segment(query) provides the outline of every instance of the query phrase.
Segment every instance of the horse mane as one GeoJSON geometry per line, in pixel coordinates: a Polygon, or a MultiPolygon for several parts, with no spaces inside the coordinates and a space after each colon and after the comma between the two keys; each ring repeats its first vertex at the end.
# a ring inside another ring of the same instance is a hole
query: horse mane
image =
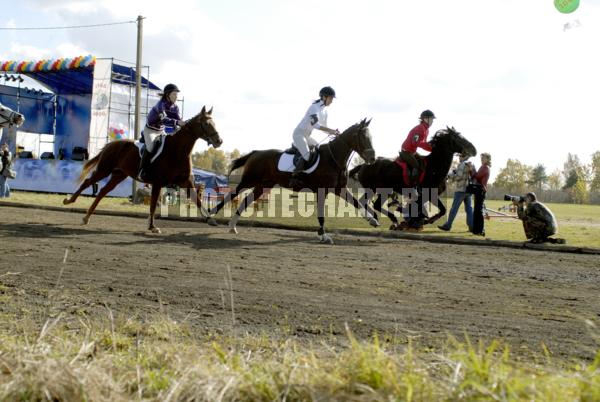
{"type": "Polygon", "coordinates": [[[202,113],[202,111],[198,113],[184,122],[183,126],[180,127],[180,130],[177,130],[177,132],[172,134],[176,134],[178,133],[183,129],[187,127],[189,130],[189,128],[194,120],[195,121],[202,113]]]}
{"type": "Polygon", "coordinates": [[[442,142],[451,135],[460,135],[460,133],[453,128],[455,127],[446,127],[445,129],[441,129],[437,131],[436,132],[430,141],[432,148],[434,148],[442,142]]]}

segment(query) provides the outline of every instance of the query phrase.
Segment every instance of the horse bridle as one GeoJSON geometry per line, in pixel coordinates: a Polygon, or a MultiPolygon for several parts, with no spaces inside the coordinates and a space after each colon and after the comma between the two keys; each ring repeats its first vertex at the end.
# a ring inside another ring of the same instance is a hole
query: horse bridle
{"type": "MultiPolygon", "coordinates": [[[[215,145],[215,141],[212,140],[217,137],[218,137],[218,133],[215,129],[214,134],[215,135],[208,136],[204,138],[203,139],[207,141],[210,141],[210,145],[215,145]]],[[[206,129],[205,126],[210,126],[207,121],[203,121],[202,120],[201,125],[203,132],[207,132],[210,131],[206,129]]]]}

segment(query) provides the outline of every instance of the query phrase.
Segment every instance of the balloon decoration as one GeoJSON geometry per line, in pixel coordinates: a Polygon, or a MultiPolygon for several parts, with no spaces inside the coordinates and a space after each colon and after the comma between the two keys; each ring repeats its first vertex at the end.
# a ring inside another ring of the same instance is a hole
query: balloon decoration
{"type": "Polygon", "coordinates": [[[118,127],[109,127],[109,138],[111,141],[116,140],[127,139],[128,137],[128,131],[124,129],[124,127],[122,123],[118,123],[118,127]]]}
{"type": "Polygon", "coordinates": [[[579,0],[554,0],[554,4],[557,10],[562,13],[566,14],[574,12],[578,7],[580,2],[579,0]]]}
{"type": "Polygon", "coordinates": [[[30,72],[46,72],[64,70],[68,70],[94,67],[96,59],[95,56],[88,55],[86,56],[80,56],[73,58],[47,59],[36,61],[0,61],[0,71],[13,72],[21,72],[25,73],[30,72]]]}

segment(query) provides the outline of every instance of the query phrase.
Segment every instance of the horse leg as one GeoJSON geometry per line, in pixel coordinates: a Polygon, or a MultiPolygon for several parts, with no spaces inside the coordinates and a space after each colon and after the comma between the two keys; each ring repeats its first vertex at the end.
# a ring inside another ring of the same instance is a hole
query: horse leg
{"type": "MultiPolygon", "coordinates": [[[[344,192],[345,194],[345,200],[347,201],[349,200],[356,209],[361,210],[361,204],[352,194],[348,188],[343,188],[345,189],[340,189],[336,191],[337,195],[341,197],[341,193],[344,192]]],[[[366,205],[364,209],[365,213],[365,218],[371,226],[376,227],[380,226],[379,222],[373,215],[374,211],[370,211],[366,205]]],[[[379,200],[381,197],[381,195],[378,195],[379,200]]]]}
{"type": "Polygon", "coordinates": [[[195,198],[196,196],[195,202],[198,209],[203,218],[205,218],[205,222],[212,226],[219,226],[215,219],[211,217],[209,213],[202,204],[202,200],[201,187],[196,185],[190,177],[189,181],[182,187],[193,189],[195,190],[195,198]]]}
{"type": "Polygon", "coordinates": [[[106,184],[99,192],[91,206],[89,208],[86,215],[83,219],[83,224],[87,225],[91,216],[99,203],[104,196],[114,189],[118,184],[124,180],[128,176],[123,172],[119,170],[113,172],[110,180],[106,184]]]}
{"type": "Polygon", "coordinates": [[[382,215],[384,215],[389,218],[392,222],[392,225],[390,226],[390,230],[395,230],[398,226],[399,224],[397,219],[393,212],[383,208],[383,199],[382,194],[378,194],[377,198],[373,204],[373,208],[375,211],[379,211],[382,215]]]}
{"type": "MultiPolygon", "coordinates": [[[[372,195],[367,192],[366,192],[359,198],[359,202],[364,209],[367,209],[372,195]]],[[[374,219],[379,219],[375,211],[373,214],[373,216],[376,218],[374,219]]]]}
{"type": "Polygon", "coordinates": [[[111,173],[101,172],[96,170],[89,178],[85,179],[76,192],[72,194],[70,198],[63,199],[63,205],[67,205],[75,202],[79,195],[88,187],[96,183],[109,175],[111,173]]]}
{"type": "Polygon", "coordinates": [[[317,191],[317,213],[319,225],[318,234],[319,238],[322,243],[334,244],[333,240],[330,235],[326,234],[324,228],[325,220],[325,216],[324,211],[325,201],[327,194],[325,191],[317,191]]]}
{"type": "Polygon", "coordinates": [[[245,197],[238,207],[236,212],[231,219],[229,223],[229,232],[234,234],[238,234],[236,226],[242,214],[247,208],[249,206],[262,195],[264,191],[264,187],[255,187],[252,192],[245,197]]]}
{"type": "Polygon", "coordinates": [[[229,202],[236,197],[241,192],[249,188],[251,188],[242,181],[241,183],[237,185],[235,189],[234,189],[223,197],[223,200],[222,200],[218,203],[216,207],[212,208],[210,211],[210,215],[215,215],[229,202]]]}
{"type": "Polygon", "coordinates": [[[446,214],[446,207],[442,200],[442,197],[438,196],[437,198],[436,207],[440,210],[436,214],[431,217],[427,218],[424,223],[425,224],[431,224],[433,223],[446,214]]]}
{"type": "Polygon", "coordinates": [[[151,193],[150,211],[149,220],[149,225],[148,230],[154,233],[161,233],[160,229],[154,225],[154,219],[156,208],[162,187],[153,185],[151,193]]]}

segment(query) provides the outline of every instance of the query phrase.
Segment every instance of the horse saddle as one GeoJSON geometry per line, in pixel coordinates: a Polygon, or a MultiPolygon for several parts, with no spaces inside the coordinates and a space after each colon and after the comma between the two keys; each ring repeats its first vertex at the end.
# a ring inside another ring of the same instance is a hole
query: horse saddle
{"type": "Polygon", "coordinates": [[[427,163],[427,159],[423,158],[419,156],[416,156],[418,161],[419,161],[422,168],[420,173],[416,181],[411,179],[410,172],[411,167],[407,165],[407,164],[401,157],[395,158],[397,159],[393,162],[397,165],[402,169],[403,175],[403,181],[409,186],[415,186],[421,184],[424,179],[426,171],[427,163]]]}
{"type": "MultiPolygon", "coordinates": [[[[154,140],[153,150],[152,157],[150,163],[154,162],[162,152],[165,144],[166,135],[158,135],[154,140]]],[[[140,158],[142,157],[144,152],[145,146],[144,136],[141,136],[140,141],[136,141],[135,143],[139,150],[140,158]]]]}
{"type": "MultiPolygon", "coordinates": [[[[285,150],[281,155],[278,162],[278,170],[284,172],[293,172],[300,158],[302,158],[300,152],[293,144],[290,148],[285,150]]],[[[320,161],[320,155],[317,149],[313,148],[310,153],[309,160],[305,164],[305,168],[303,171],[304,173],[309,174],[313,172],[317,168],[320,161]]]]}

